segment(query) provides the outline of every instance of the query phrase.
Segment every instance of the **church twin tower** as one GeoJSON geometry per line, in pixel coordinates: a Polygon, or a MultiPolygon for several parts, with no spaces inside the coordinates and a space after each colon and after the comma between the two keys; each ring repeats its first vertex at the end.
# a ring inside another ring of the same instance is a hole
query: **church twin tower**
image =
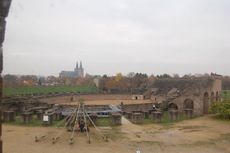
{"type": "Polygon", "coordinates": [[[78,65],[78,60],[76,63],[75,71],[77,71],[81,69],[82,71],[83,69],[81,60],[80,62],[80,68],[78,65]]]}
{"type": "Polygon", "coordinates": [[[63,77],[73,78],[84,77],[84,69],[82,65],[82,63],[80,60],[80,66],[78,65],[78,61],[76,62],[76,66],[74,70],[75,71],[61,71],[59,75],[60,77],[65,78],[63,77]]]}
{"type": "Polygon", "coordinates": [[[77,71],[78,77],[84,77],[84,70],[82,66],[82,62],[80,60],[80,67],[78,67],[78,61],[76,62],[76,66],[74,70],[76,73],[77,71]]]}

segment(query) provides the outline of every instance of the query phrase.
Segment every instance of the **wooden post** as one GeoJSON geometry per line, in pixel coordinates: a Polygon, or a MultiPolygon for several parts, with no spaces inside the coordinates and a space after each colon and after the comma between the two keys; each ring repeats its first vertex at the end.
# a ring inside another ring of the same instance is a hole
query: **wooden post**
{"type": "Polygon", "coordinates": [[[91,143],[90,138],[90,137],[87,124],[86,121],[87,123],[86,118],[86,114],[84,106],[84,103],[82,107],[83,107],[83,114],[85,126],[85,130],[88,140],[89,145],[91,143]]]}

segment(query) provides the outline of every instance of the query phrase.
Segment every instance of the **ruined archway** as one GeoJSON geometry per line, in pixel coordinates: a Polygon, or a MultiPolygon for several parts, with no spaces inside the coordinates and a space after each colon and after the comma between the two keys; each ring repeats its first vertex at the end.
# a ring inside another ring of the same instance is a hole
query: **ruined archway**
{"type": "Polygon", "coordinates": [[[209,106],[209,96],[208,92],[206,92],[204,93],[203,102],[203,112],[204,114],[208,114],[209,106]]]}
{"type": "Polygon", "coordinates": [[[217,102],[217,99],[215,99],[215,93],[213,91],[211,94],[211,103],[212,103],[216,100],[217,102]]]}
{"type": "Polygon", "coordinates": [[[168,110],[178,110],[178,106],[174,103],[170,103],[168,106],[168,110]]]}
{"type": "Polygon", "coordinates": [[[216,91],[216,101],[219,101],[219,93],[220,92],[216,91]]]}
{"type": "Polygon", "coordinates": [[[185,99],[183,106],[184,109],[194,109],[194,103],[192,99],[185,99]]]}

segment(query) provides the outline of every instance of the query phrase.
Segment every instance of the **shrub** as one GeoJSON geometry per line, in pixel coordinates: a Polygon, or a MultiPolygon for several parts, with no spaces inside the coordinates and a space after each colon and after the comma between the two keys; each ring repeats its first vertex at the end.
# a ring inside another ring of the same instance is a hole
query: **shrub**
{"type": "Polygon", "coordinates": [[[216,102],[211,105],[211,112],[219,115],[221,118],[230,119],[230,101],[228,100],[229,101],[220,102],[216,102]]]}

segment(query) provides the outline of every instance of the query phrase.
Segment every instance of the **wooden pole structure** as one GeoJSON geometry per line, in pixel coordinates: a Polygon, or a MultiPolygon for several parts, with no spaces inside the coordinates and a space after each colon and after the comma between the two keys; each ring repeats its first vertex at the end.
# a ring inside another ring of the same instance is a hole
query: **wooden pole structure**
{"type": "Polygon", "coordinates": [[[90,138],[89,132],[88,131],[88,127],[86,121],[87,123],[86,118],[86,113],[84,108],[84,104],[82,104],[83,112],[84,121],[85,125],[85,129],[86,135],[88,139],[88,143],[90,144],[91,143],[90,138]]]}
{"type": "Polygon", "coordinates": [[[86,114],[86,115],[94,127],[99,133],[106,142],[108,142],[108,137],[101,133],[101,131],[95,124],[87,113],[86,114]]]}
{"type": "MultiPolygon", "coordinates": [[[[67,120],[64,126],[65,129],[69,124],[72,130],[72,131],[70,139],[69,144],[73,144],[74,140],[75,129],[78,123],[79,114],[81,113],[83,115],[84,123],[84,133],[86,134],[88,141],[89,145],[91,142],[88,126],[87,123],[87,117],[89,120],[102,137],[106,142],[108,141],[108,137],[104,136],[101,132],[99,128],[97,128],[97,127],[85,110],[85,107],[83,103],[79,103],[78,105],[71,114],[67,116],[64,120],[67,120]]],[[[56,136],[52,138],[52,143],[55,144],[60,138],[60,137],[64,131],[60,131],[56,136]]],[[[47,136],[43,135],[39,137],[37,135],[35,138],[35,142],[38,142],[46,138],[46,137],[47,136]]]]}
{"type": "MultiPolygon", "coordinates": [[[[64,127],[65,129],[70,122],[70,125],[73,117],[74,119],[74,115],[77,110],[77,108],[76,108],[71,115],[68,116],[63,120],[67,119],[66,123],[65,123],[64,127]]],[[[64,131],[60,131],[56,136],[52,138],[52,143],[55,144],[58,140],[64,131]]]]}
{"type": "Polygon", "coordinates": [[[73,144],[73,140],[76,126],[78,123],[78,119],[79,115],[80,107],[81,104],[78,104],[78,108],[75,121],[73,126],[73,130],[70,138],[70,142],[68,143],[73,144]]]}

